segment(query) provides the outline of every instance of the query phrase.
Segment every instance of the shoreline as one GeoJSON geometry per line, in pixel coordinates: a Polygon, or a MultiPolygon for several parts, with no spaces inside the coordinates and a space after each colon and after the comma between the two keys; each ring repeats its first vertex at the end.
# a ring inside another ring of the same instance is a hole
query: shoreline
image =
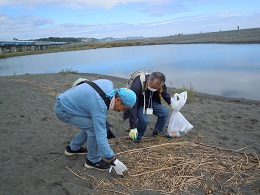
{"type": "Polygon", "coordinates": [[[213,32],[194,34],[186,34],[188,35],[178,34],[169,36],[161,37],[156,37],[139,39],[127,40],[123,40],[107,42],[101,42],[79,43],[71,43],[67,45],[64,45],[59,48],[52,48],[44,50],[38,50],[25,52],[1,54],[0,59],[3,58],[19,56],[39,54],[46,53],[51,53],[71,51],[84,50],[103,48],[119,47],[132,46],[157,45],[170,44],[260,44],[260,28],[253,28],[251,29],[233,30],[227,31],[213,32]]]}
{"type": "MultiPolygon", "coordinates": [[[[40,75],[38,76],[51,75],[65,75],[63,76],[70,75],[76,75],[77,77],[84,76],[92,78],[96,78],[96,79],[100,78],[104,78],[118,81],[120,81],[124,86],[128,79],[126,78],[113,76],[109,75],[93,73],[50,73],[44,73],[40,74],[24,74],[16,75],[0,76],[0,78],[11,77],[16,77],[30,76],[30,75],[34,77],[35,76],[40,75]]],[[[213,94],[206,93],[204,92],[194,91],[196,97],[201,98],[216,100],[221,101],[238,102],[244,104],[256,104],[256,105],[260,104],[260,100],[249,99],[245,98],[234,97],[217,95],[213,94]]],[[[173,91],[175,90],[171,87],[167,86],[171,91],[173,91]]]]}

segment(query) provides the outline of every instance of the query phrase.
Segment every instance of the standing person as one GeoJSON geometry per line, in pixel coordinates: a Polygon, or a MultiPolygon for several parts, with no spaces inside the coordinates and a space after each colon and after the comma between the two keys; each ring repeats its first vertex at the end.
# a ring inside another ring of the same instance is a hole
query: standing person
{"type": "Polygon", "coordinates": [[[113,89],[113,84],[110,80],[101,79],[93,81],[103,92],[108,100],[108,108],[105,101],[95,89],[87,83],[83,83],[73,87],[66,91],[58,95],[54,107],[54,111],[59,120],[60,120],[81,129],[74,137],[65,150],[65,154],[70,156],[76,154],[87,154],[84,167],[89,168],[93,168],[101,170],[107,169],[111,166],[114,168],[117,174],[121,175],[128,169],[124,164],[115,157],[113,152],[109,145],[107,137],[106,121],[108,109],[120,112],[120,111],[124,111],[128,108],[132,108],[136,101],[136,95],[132,90],[125,88],[121,88],[113,89]],[[87,142],[87,149],[81,146],[87,142]],[[103,160],[102,157],[103,155],[107,161],[103,160]]]}
{"type": "Polygon", "coordinates": [[[130,89],[134,91],[136,95],[137,99],[135,104],[132,109],[127,109],[124,113],[124,121],[129,117],[130,129],[129,136],[133,141],[137,143],[141,142],[142,138],[143,137],[149,122],[149,117],[147,116],[153,114],[157,117],[157,121],[153,130],[153,135],[165,134],[164,129],[165,125],[167,121],[169,111],[161,103],[162,97],[170,106],[171,102],[171,97],[167,90],[165,83],[166,79],[164,74],[160,72],[153,72],[153,73],[145,75],[145,80],[141,82],[140,76],[138,76],[134,79],[132,85],[131,83],[130,89]]]}

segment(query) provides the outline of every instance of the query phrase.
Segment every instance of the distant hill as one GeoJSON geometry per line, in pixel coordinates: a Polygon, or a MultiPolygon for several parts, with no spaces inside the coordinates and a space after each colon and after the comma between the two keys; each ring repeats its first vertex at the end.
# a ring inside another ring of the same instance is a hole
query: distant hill
{"type": "Polygon", "coordinates": [[[120,38],[108,37],[100,39],[96,39],[96,41],[101,42],[116,41],[132,40],[140,39],[144,39],[146,37],[139,36],[136,36],[132,37],[128,37],[120,38]]]}
{"type": "Polygon", "coordinates": [[[157,44],[182,44],[203,43],[260,43],[260,28],[254,28],[252,29],[235,30],[229,31],[223,31],[207,33],[191,34],[184,35],[182,34],[175,35],[164,37],[158,37],[141,39],[139,40],[140,44],[144,43],[145,44],[152,44],[150,45],[157,44]]]}
{"type": "Polygon", "coordinates": [[[104,42],[111,42],[124,41],[129,42],[134,41],[138,41],[139,44],[179,44],[202,43],[260,43],[260,28],[253,28],[251,29],[247,29],[227,31],[212,32],[208,33],[188,34],[187,35],[183,34],[177,34],[169,36],[161,37],[148,37],[150,38],[140,36],[136,36],[120,38],[111,37],[101,38],[103,39],[80,37],[81,38],[67,37],[53,37],[36,39],[36,41],[45,41],[58,42],[77,43],[83,42],[87,43],[104,42]]]}
{"type": "Polygon", "coordinates": [[[69,43],[74,42],[81,42],[82,40],[82,38],[66,37],[50,37],[48,38],[43,38],[33,40],[35,41],[43,41],[58,42],[65,42],[69,43]]]}
{"type": "Polygon", "coordinates": [[[0,58],[3,58],[15,56],[29,55],[43,53],[58,52],[67,51],[84,50],[102,48],[120,47],[131,46],[153,45],[170,44],[187,44],[212,43],[235,44],[260,44],[260,28],[252,28],[254,29],[249,29],[226,31],[212,32],[208,33],[190,34],[179,34],[163,37],[154,37],[150,38],[140,37],[131,37],[119,38],[109,37],[101,39],[91,38],[85,38],[63,37],[56,37],[42,38],[33,41],[39,41],[62,42],[68,43],[52,47],[47,48],[47,49],[22,52],[0,54],[0,58]]]}
{"type": "Polygon", "coordinates": [[[148,38],[140,36],[120,38],[109,37],[101,39],[93,39],[92,42],[116,42],[121,41],[128,42],[132,42],[134,41],[138,43],[137,45],[145,45],[168,44],[181,44],[204,43],[260,43],[260,28],[254,28],[250,29],[247,29],[227,31],[212,32],[208,33],[188,34],[178,34],[169,36],[161,37],[150,37],[148,38]]]}

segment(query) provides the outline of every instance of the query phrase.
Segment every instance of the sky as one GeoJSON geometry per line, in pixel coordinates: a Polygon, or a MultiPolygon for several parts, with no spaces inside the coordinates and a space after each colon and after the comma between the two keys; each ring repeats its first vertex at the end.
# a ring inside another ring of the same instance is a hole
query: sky
{"type": "Polygon", "coordinates": [[[140,36],[145,37],[155,37],[175,35],[181,33],[190,34],[234,30],[240,29],[255,28],[260,27],[260,0],[0,0],[0,40],[12,40],[15,38],[19,40],[26,40],[51,37],[71,37],[94,38],[100,39],[107,37],[119,38],[140,36]]]}

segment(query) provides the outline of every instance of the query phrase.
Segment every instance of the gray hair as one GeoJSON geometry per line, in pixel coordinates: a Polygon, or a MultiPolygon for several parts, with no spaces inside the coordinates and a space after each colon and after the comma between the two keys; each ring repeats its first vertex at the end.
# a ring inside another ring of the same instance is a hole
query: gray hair
{"type": "Polygon", "coordinates": [[[159,72],[153,72],[153,74],[152,72],[149,78],[149,79],[151,82],[155,79],[158,79],[160,81],[160,85],[161,83],[164,84],[166,80],[166,79],[165,75],[163,73],[159,72]]]}

